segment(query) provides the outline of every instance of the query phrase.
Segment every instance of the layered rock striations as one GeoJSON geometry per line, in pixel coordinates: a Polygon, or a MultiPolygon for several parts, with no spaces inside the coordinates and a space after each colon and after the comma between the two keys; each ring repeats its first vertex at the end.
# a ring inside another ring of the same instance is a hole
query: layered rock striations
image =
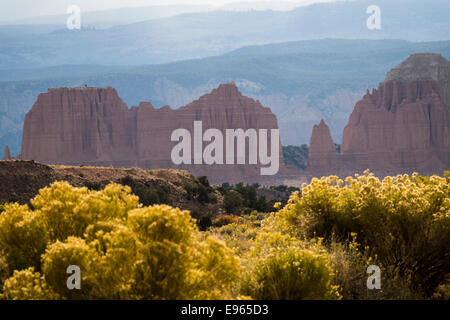
{"type": "MultiPolygon", "coordinates": [[[[308,170],[313,174],[322,174],[343,172],[347,173],[368,169],[381,174],[390,174],[417,171],[423,174],[441,173],[450,167],[450,105],[448,93],[450,92],[450,62],[438,54],[415,54],[389,72],[385,81],[379,85],[379,88],[367,93],[356,105],[343,132],[343,138],[340,155],[333,153],[325,154],[317,160],[311,152],[312,157],[308,170]]],[[[329,148],[329,141],[322,142],[311,139],[311,149],[329,148]]]]}
{"type": "Polygon", "coordinates": [[[43,163],[56,164],[86,164],[95,161],[106,163],[112,159],[116,161],[129,161],[134,154],[135,132],[132,121],[135,110],[129,111],[125,103],[119,98],[115,89],[111,88],[86,88],[65,88],[49,89],[47,93],[39,95],[35,104],[25,117],[22,144],[21,159],[38,161],[43,163]]]}
{"type": "MultiPolygon", "coordinates": [[[[182,128],[191,132],[193,141],[194,121],[202,121],[203,132],[210,128],[218,129],[225,133],[225,129],[268,129],[278,129],[277,119],[270,109],[264,107],[257,101],[242,95],[234,84],[221,85],[210,93],[187,105],[175,110],[167,106],[157,109],[148,102],[143,102],[137,107],[128,108],[113,88],[94,88],[90,87],[49,89],[47,93],[40,94],[32,109],[25,117],[21,158],[49,164],[92,165],[123,167],[131,167],[136,166],[147,169],[165,168],[186,169],[197,175],[207,175],[212,182],[258,181],[262,179],[260,172],[261,165],[248,165],[249,149],[246,150],[246,164],[236,165],[196,165],[190,164],[174,165],[171,158],[171,151],[178,142],[171,141],[171,135],[174,130],[182,128]]],[[[279,153],[281,174],[284,168],[280,144],[279,153]]],[[[208,142],[203,142],[204,149],[208,142]]]]}
{"type": "Polygon", "coordinates": [[[418,54],[413,54],[407,59],[397,66],[392,69],[387,75],[385,81],[403,81],[432,80],[438,83],[439,87],[440,95],[444,103],[448,106],[450,106],[450,62],[441,55],[434,53],[416,53],[418,54]]]}

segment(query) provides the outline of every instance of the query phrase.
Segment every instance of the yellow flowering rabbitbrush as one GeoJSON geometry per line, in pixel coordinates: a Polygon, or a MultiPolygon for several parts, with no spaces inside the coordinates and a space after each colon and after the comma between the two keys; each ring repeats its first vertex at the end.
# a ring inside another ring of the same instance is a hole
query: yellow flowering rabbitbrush
{"type": "Polygon", "coordinates": [[[6,204],[0,216],[0,234],[1,256],[4,256],[11,271],[10,276],[2,285],[2,297],[6,299],[207,299],[232,298],[231,285],[239,277],[240,261],[224,243],[210,236],[206,238],[198,229],[189,212],[163,205],[144,207],[138,204],[138,198],[130,193],[130,188],[111,183],[102,191],[91,191],[86,188],[76,188],[65,182],[55,182],[50,187],[42,189],[31,202],[33,209],[15,204],[6,204]],[[80,290],[69,290],[66,283],[68,275],[65,270],[72,264],[80,267],[82,280],[80,290]]]}

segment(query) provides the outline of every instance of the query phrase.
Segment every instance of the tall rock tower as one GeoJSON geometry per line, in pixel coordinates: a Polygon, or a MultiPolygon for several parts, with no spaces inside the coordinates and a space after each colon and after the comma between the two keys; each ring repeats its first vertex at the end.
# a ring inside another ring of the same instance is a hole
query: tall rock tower
{"type": "Polygon", "coordinates": [[[8,145],[5,147],[3,160],[10,160],[12,159],[9,147],[8,146],[8,145]]]}
{"type": "Polygon", "coordinates": [[[312,135],[310,141],[310,145],[308,158],[308,162],[307,169],[312,173],[317,172],[323,174],[330,173],[338,168],[339,164],[337,163],[338,157],[333,140],[332,139],[329,128],[322,118],[320,125],[315,125],[313,128],[312,135]]]}

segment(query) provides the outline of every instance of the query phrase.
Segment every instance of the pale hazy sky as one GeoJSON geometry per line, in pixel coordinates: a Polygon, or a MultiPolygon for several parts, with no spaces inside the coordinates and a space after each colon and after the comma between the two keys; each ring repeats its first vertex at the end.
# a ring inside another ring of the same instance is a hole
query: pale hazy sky
{"type": "Polygon", "coordinates": [[[179,4],[205,4],[218,6],[229,3],[236,2],[269,2],[273,3],[280,2],[289,2],[301,4],[307,4],[317,2],[329,2],[338,0],[0,0],[0,20],[16,20],[34,16],[48,15],[65,14],[69,5],[79,5],[84,11],[103,10],[123,7],[179,4]]]}

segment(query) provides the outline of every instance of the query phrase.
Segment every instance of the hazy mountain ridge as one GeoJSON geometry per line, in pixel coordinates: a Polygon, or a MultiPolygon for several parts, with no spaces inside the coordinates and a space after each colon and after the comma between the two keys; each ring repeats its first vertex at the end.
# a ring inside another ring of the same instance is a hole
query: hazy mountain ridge
{"type": "Polygon", "coordinates": [[[92,64],[135,65],[163,63],[222,54],[245,46],[288,41],[328,38],[402,39],[416,41],[430,41],[450,39],[450,1],[436,0],[431,4],[416,0],[381,0],[377,1],[382,13],[382,30],[369,30],[366,26],[367,15],[366,10],[372,1],[361,1],[316,4],[289,11],[215,11],[203,13],[188,13],[175,16],[113,27],[102,30],[89,29],[71,30],[65,29],[65,23],[60,25],[60,30],[37,35],[25,32],[12,37],[1,30],[11,26],[0,27],[0,38],[2,45],[0,49],[0,68],[18,68],[67,64],[92,64]]]}
{"type": "MultiPolygon", "coordinates": [[[[84,26],[99,28],[108,28],[116,25],[129,24],[154,19],[164,18],[192,12],[203,12],[215,10],[215,6],[203,5],[155,5],[143,7],[130,7],[97,11],[85,11],[82,10],[82,22],[84,26]]],[[[63,13],[64,14],[39,16],[26,18],[12,21],[0,21],[0,24],[25,25],[41,25],[39,24],[59,26],[58,29],[65,25],[69,14],[63,13]]]]}

